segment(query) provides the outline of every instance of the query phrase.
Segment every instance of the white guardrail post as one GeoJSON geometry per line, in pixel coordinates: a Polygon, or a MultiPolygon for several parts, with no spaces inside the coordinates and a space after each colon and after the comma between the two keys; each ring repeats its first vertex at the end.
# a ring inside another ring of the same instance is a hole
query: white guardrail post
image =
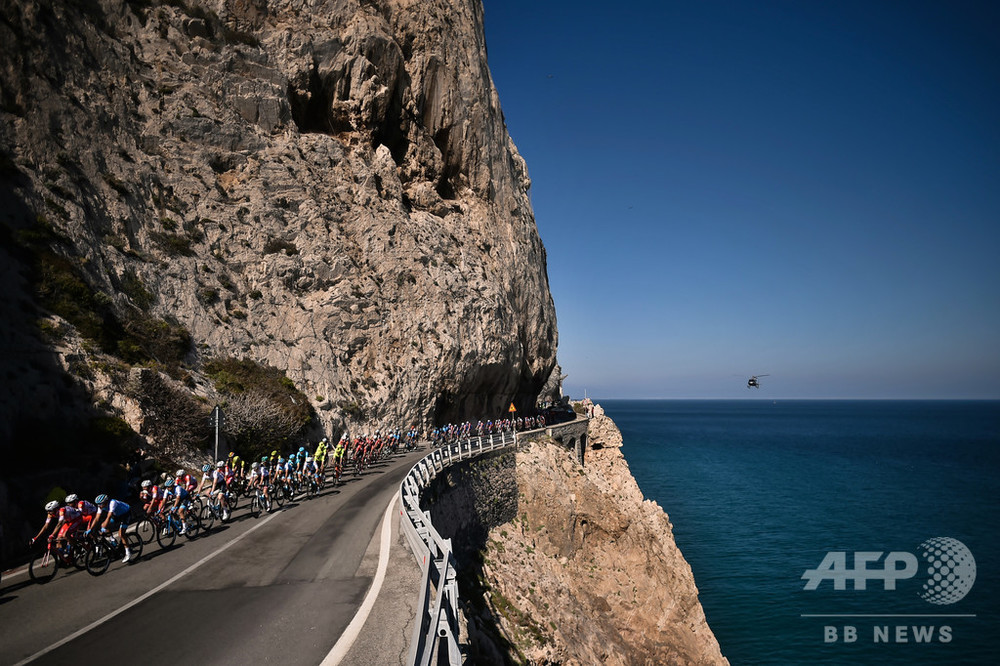
{"type": "Polygon", "coordinates": [[[417,616],[414,622],[406,664],[413,666],[438,663],[442,648],[447,650],[448,662],[453,666],[461,666],[462,658],[459,643],[459,597],[456,563],[452,553],[451,540],[442,538],[431,523],[430,514],[420,510],[420,496],[440,471],[457,462],[517,443],[517,433],[505,431],[487,438],[479,437],[433,450],[413,466],[400,485],[399,498],[402,509],[401,528],[423,573],[418,602],[417,616]]]}

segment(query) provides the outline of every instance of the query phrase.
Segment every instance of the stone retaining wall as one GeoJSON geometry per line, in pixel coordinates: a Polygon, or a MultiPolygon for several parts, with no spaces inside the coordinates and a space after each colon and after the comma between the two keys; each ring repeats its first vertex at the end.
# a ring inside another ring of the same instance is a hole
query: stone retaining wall
{"type": "Polygon", "coordinates": [[[460,568],[468,564],[483,547],[490,529],[513,520],[518,514],[518,490],[515,465],[515,449],[509,448],[449,466],[436,477],[421,498],[422,509],[430,512],[432,524],[442,537],[451,539],[456,559],[460,568]]]}

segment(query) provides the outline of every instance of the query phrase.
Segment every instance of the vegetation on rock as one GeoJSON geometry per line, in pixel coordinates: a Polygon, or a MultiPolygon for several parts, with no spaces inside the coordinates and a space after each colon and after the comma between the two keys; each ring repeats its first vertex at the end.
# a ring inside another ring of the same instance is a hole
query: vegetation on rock
{"type": "Polygon", "coordinates": [[[275,450],[282,451],[293,445],[298,445],[314,416],[314,411],[308,399],[281,370],[248,359],[218,358],[205,363],[203,370],[214,382],[216,388],[223,398],[225,433],[230,439],[231,448],[245,458],[251,460],[275,450]]]}

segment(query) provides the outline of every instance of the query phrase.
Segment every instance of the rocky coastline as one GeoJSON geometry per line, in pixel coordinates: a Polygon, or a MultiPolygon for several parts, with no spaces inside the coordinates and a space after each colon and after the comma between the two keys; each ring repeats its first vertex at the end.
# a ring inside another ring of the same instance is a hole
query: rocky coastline
{"type": "Polygon", "coordinates": [[[668,516],[656,502],[644,499],[622,453],[622,435],[614,423],[598,406],[588,428],[588,441],[582,468],[572,452],[545,434],[525,438],[517,449],[454,467],[442,475],[428,502],[436,529],[456,543],[468,644],[473,663],[592,664],[728,664],[704,615],[691,569],[676,545],[668,516]]]}

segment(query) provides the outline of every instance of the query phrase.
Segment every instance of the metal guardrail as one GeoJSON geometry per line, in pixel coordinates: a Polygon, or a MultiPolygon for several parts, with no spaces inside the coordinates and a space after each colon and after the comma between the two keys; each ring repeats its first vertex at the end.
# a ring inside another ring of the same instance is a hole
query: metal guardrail
{"type": "Polygon", "coordinates": [[[405,477],[400,486],[400,501],[403,514],[400,526],[418,563],[422,566],[423,576],[407,661],[411,666],[428,666],[439,661],[436,657],[445,643],[451,666],[460,666],[462,662],[458,641],[459,631],[457,572],[450,539],[443,539],[431,523],[430,514],[420,510],[420,494],[440,472],[452,464],[516,444],[516,432],[506,431],[496,435],[469,439],[436,449],[420,460],[405,477]]]}

